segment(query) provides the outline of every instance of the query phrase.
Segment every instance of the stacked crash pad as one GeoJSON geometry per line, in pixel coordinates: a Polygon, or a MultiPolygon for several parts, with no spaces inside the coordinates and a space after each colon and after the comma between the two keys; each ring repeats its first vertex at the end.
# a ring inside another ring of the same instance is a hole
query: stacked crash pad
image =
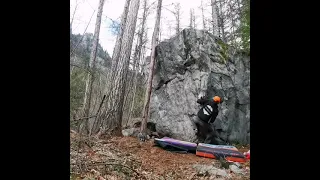
{"type": "Polygon", "coordinates": [[[154,139],[154,143],[159,146],[163,148],[164,149],[172,151],[187,152],[191,152],[195,153],[197,148],[197,144],[195,143],[194,143],[183,141],[178,140],[166,137],[160,139],[156,138],[154,139]]]}
{"type": "Polygon", "coordinates": [[[212,158],[216,159],[223,158],[229,161],[238,162],[246,162],[246,159],[244,155],[240,152],[239,152],[237,148],[233,146],[215,145],[200,143],[197,145],[196,155],[204,157],[212,158]]]}
{"type": "Polygon", "coordinates": [[[209,158],[219,159],[221,157],[229,161],[238,162],[246,162],[246,157],[240,152],[239,152],[237,148],[233,146],[217,145],[208,144],[200,143],[199,144],[183,141],[178,140],[166,137],[160,139],[158,138],[154,138],[154,143],[164,149],[172,151],[185,152],[195,153],[198,156],[209,158]]]}

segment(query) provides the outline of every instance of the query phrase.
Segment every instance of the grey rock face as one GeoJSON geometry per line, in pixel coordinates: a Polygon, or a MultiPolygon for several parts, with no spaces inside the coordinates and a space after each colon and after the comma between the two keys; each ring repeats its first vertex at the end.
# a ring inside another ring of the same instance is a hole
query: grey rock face
{"type": "Polygon", "coordinates": [[[195,102],[199,97],[205,94],[209,96],[219,95],[223,98],[223,102],[219,107],[219,114],[213,125],[222,129],[220,137],[225,140],[231,142],[250,143],[250,57],[243,54],[234,52],[231,48],[226,46],[223,42],[206,31],[190,29],[184,29],[179,36],[170,39],[159,44],[156,48],[156,57],[155,72],[153,82],[153,88],[150,105],[150,121],[156,123],[157,132],[167,134],[173,138],[197,143],[196,128],[193,120],[201,106],[195,102]]]}

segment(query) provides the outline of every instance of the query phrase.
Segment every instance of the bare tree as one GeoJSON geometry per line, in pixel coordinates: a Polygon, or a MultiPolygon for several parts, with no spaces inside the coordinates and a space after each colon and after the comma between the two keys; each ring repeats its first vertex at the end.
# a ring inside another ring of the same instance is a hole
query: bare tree
{"type": "MultiPolygon", "coordinates": [[[[76,1],[76,3],[74,11],[71,19],[70,26],[70,37],[72,36],[72,27],[74,19],[75,14],[77,10],[78,4],[79,4],[77,0],[76,1]]],[[[70,78],[73,70],[73,67],[70,66],[70,78]]],[[[70,40],[70,51],[72,47],[72,43],[70,38],[70,40]]],[[[77,57],[75,57],[71,59],[71,61],[76,58],[77,57]]]]}
{"type": "Polygon", "coordinates": [[[219,33],[218,20],[218,16],[216,0],[211,0],[212,12],[212,25],[213,35],[216,36],[220,36],[219,33]]]}
{"type": "Polygon", "coordinates": [[[133,83],[133,88],[134,86],[132,99],[131,101],[129,113],[128,120],[132,118],[131,117],[133,109],[135,102],[135,98],[137,87],[137,83],[138,77],[137,79],[138,70],[138,66],[140,65],[138,61],[140,60],[142,51],[142,46],[143,48],[144,42],[143,38],[145,31],[145,27],[147,15],[147,0],[144,0],[143,3],[143,9],[142,22],[141,27],[138,34],[138,42],[135,51],[133,59],[134,63],[133,72],[134,72],[133,83]]]}
{"type": "Polygon", "coordinates": [[[113,125],[112,124],[114,121],[108,121],[109,117],[113,112],[114,110],[115,102],[116,90],[115,79],[118,74],[117,75],[118,69],[118,65],[122,44],[123,37],[127,27],[126,25],[128,16],[129,8],[131,0],[126,0],[124,6],[123,12],[122,12],[120,25],[119,30],[113,52],[112,57],[112,61],[111,70],[108,74],[108,76],[106,80],[106,84],[109,86],[105,86],[105,90],[104,91],[107,95],[107,99],[104,108],[103,106],[102,114],[100,118],[103,119],[102,126],[105,128],[109,128],[107,127],[105,126],[111,126],[109,127],[110,129],[113,125]],[[107,123],[105,122],[109,122],[110,124],[106,125],[107,123]]]}
{"type": "Polygon", "coordinates": [[[204,9],[203,0],[201,0],[200,10],[201,10],[202,15],[203,29],[206,30],[207,29],[206,26],[206,19],[204,15],[204,9]]]}
{"type": "MultiPolygon", "coordinates": [[[[181,7],[180,3],[172,3],[173,5],[174,10],[171,10],[167,8],[164,5],[163,8],[164,8],[174,15],[175,19],[175,25],[174,27],[175,31],[175,35],[179,35],[181,28],[181,15],[182,17],[181,7]]],[[[167,23],[169,27],[168,28],[169,32],[169,36],[171,36],[171,32],[172,28],[171,21],[167,21],[169,22],[167,23]]],[[[164,17],[162,18],[161,19],[161,25],[162,23],[164,18],[165,20],[165,17],[164,17]]],[[[161,26],[160,27],[160,35],[161,33],[161,26]]]]}
{"type": "Polygon", "coordinates": [[[189,27],[192,28],[196,28],[195,21],[195,17],[194,10],[192,7],[190,10],[190,22],[189,27]]]}
{"type": "Polygon", "coordinates": [[[121,18],[121,22],[119,31],[117,37],[113,52],[112,59],[112,69],[114,70],[118,69],[116,67],[118,63],[118,61],[120,54],[121,48],[121,44],[122,40],[126,25],[130,2],[132,0],[126,0],[124,7],[123,14],[122,12],[121,18]]]}
{"type": "Polygon", "coordinates": [[[75,14],[77,10],[78,4],[79,4],[77,0],[76,1],[76,3],[74,11],[71,19],[70,28],[70,35],[72,35],[72,27],[74,19],[75,14]]]}
{"type": "Polygon", "coordinates": [[[175,13],[176,23],[176,35],[179,35],[180,31],[181,19],[181,7],[180,3],[176,3],[175,5],[174,3],[174,8],[175,12],[174,15],[175,13]]]}
{"type": "Polygon", "coordinates": [[[230,15],[231,25],[230,40],[231,44],[234,46],[236,46],[236,39],[235,30],[235,26],[236,26],[233,14],[234,10],[232,5],[233,4],[229,3],[228,4],[230,15]]]}
{"type": "Polygon", "coordinates": [[[189,24],[189,28],[192,28],[193,26],[193,22],[192,24],[193,19],[192,10],[190,7],[190,13],[189,24]]]}
{"type": "Polygon", "coordinates": [[[152,43],[151,58],[149,75],[148,80],[147,88],[145,96],[145,102],[143,112],[143,119],[141,123],[141,127],[140,132],[145,138],[146,134],[145,130],[146,132],[147,123],[149,116],[149,109],[150,99],[152,87],[152,83],[154,70],[155,58],[155,50],[158,36],[159,32],[160,21],[161,15],[162,4],[162,0],[158,0],[157,12],[155,25],[152,39],[152,43]]]}
{"type": "MultiPolygon", "coordinates": [[[[99,37],[101,22],[101,18],[103,10],[103,7],[105,0],[100,0],[99,3],[97,17],[95,26],[95,30],[93,40],[92,50],[91,52],[90,61],[88,69],[89,69],[90,73],[88,73],[86,83],[86,87],[84,99],[84,103],[83,104],[85,108],[85,116],[88,117],[90,116],[90,114],[91,98],[93,86],[95,75],[96,57],[98,44],[99,42],[99,37]]],[[[87,122],[89,122],[88,119],[87,122]]]]}
{"type": "Polygon", "coordinates": [[[222,0],[217,1],[219,2],[219,9],[217,5],[216,5],[215,9],[216,7],[216,11],[218,15],[218,19],[219,31],[221,35],[220,37],[221,37],[223,41],[226,41],[225,32],[225,19],[223,13],[223,7],[222,3],[223,4],[222,0]]]}
{"type": "MultiPolygon", "coordinates": [[[[167,34],[170,38],[172,34],[172,31],[174,28],[176,32],[176,28],[172,26],[172,21],[168,20],[170,21],[167,21],[166,25],[168,26],[166,28],[167,34]]],[[[161,33],[164,21],[165,18],[161,18],[160,23],[160,27],[159,32],[160,30],[159,34],[161,35],[161,33]]],[[[161,41],[161,36],[160,36],[159,40],[161,41]]]]}
{"type": "Polygon", "coordinates": [[[131,51],[135,32],[137,17],[138,12],[140,3],[140,0],[132,0],[130,5],[125,29],[121,43],[121,47],[117,71],[114,73],[116,73],[115,84],[114,86],[116,86],[114,99],[117,103],[113,108],[114,117],[111,119],[114,129],[114,134],[119,135],[121,134],[121,127],[122,123],[123,109],[125,94],[125,90],[126,84],[127,74],[129,67],[131,51]]]}

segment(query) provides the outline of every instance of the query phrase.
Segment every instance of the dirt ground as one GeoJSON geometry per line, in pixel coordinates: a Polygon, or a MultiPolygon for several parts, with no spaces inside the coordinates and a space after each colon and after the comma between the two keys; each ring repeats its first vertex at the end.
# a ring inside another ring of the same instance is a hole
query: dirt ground
{"type": "MultiPolygon", "coordinates": [[[[152,139],[146,142],[140,142],[137,138],[131,137],[113,137],[104,139],[84,140],[74,135],[71,138],[70,166],[71,170],[70,179],[100,179],[98,180],[111,179],[117,180],[124,179],[175,179],[179,180],[212,179],[250,179],[250,161],[241,164],[241,168],[245,173],[241,174],[237,174],[228,169],[222,169],[220,161],[214,159],[199,157],[194,154],[189,153],[187,154],[177,153],[164,150],[159,147],[155,146],[152,139]],[[201,174],[192,167],[196,164],[211,166],[224,170],[228,175],[228,177],[220,177],[217,175],[201,174]]],[[[242,152],[248,151],[249,147],[237,147],[242,152]]]]}

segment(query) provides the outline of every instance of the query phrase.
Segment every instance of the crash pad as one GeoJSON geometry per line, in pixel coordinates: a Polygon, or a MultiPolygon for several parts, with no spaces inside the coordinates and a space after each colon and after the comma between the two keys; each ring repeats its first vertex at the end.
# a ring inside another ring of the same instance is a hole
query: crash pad
{"type": "Polygon", "coordinates": [[[250,149],[249,151],[244,153],[244,156],[248,159],[250,159],[250,149]]]}
{"type": "Polygon", "coordinates": [[[238,162],[246,162],[246,160],[245,156],[234,147],[232,146],[215,145],[199,143],[196,150],[196,155],[198,156],[216,159],[219,159],[220,157],[226,159],[227,161],[238,162]]]}
{"type": "Polygon", "coordinates": [[[154,141],[155,144],[163,148],[164,149],[174,151],[180,151],[191,152],[195,153],[197,148],[197,144],[195,143],[188,142],[166,137],[160,139],[159,138],[155,138],[154,141]]]}
{"type": "Polygon", "coordinates": [[[238,151],[238,150],[235,146],[225,145],[217,145],[211,144],[199,143],[198,145],[205,147],[213,148],[222,149],[228,149],[238,151]]]}

